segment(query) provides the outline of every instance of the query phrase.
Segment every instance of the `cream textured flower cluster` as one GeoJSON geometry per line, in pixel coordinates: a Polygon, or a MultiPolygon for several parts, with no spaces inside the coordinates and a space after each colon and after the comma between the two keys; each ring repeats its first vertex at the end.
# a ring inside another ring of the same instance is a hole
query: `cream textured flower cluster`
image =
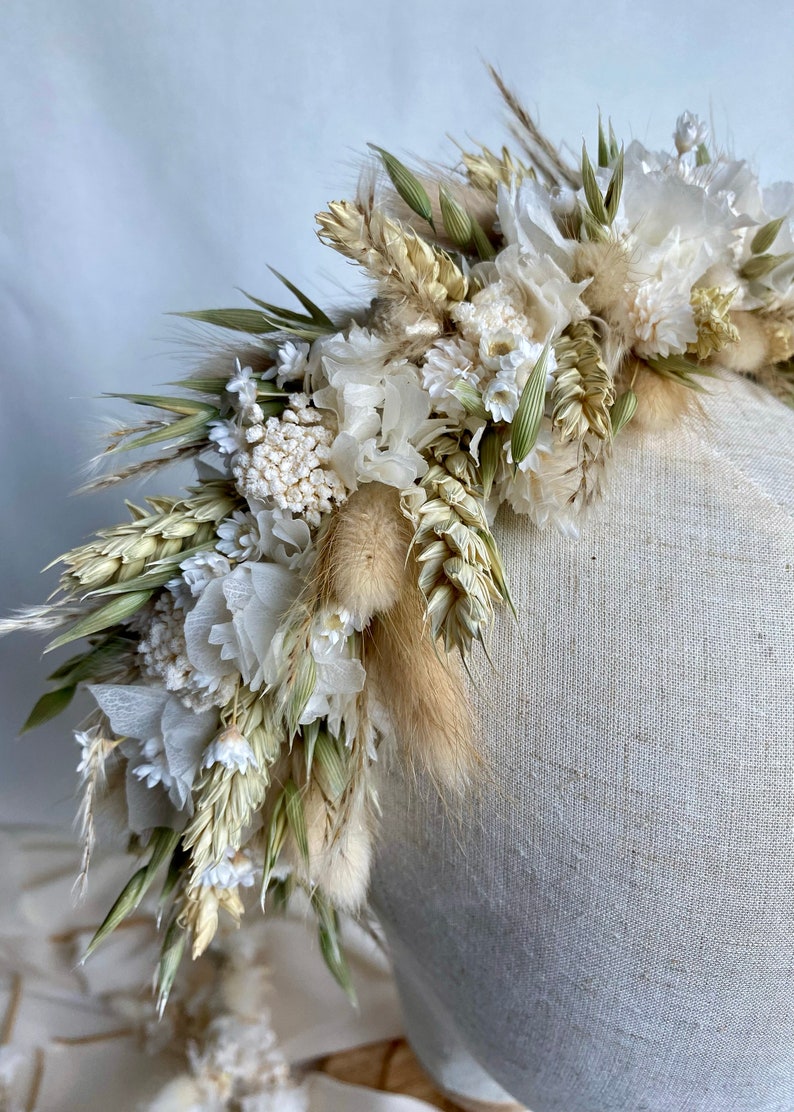
{"type": "Polygon", "coordinates": [[[61,665],[27,723],[34,726],[65,708],[80,685],[87,685],[97,707],[80,729],[85,874],[94,842],[94,803],[103,791],[112,794],[144,859],[97,934],[94,946],[135,908],[162,871],[164,942],[157,984],[164,1004],[187,943],[197,956],[211,943],[221,912],[239,920],[252,889],[263,904],[303,887],[317,915],[324,955],[341,984],[350,987],[338,936],[338,910],[354,912],[365,900],[377,810],[372,766],[387,746],[441,782],[462,788],[477,767],[457,657],[486,636],[495,606],[509,601],[507,578],[491,526],[500,504],[576,537],[583,511],[599,490],[619,433],[630,422],[639,431],[683,417],[722,368],[753,376],[789,404],[794,397],[794,185],[762,189],[749,166],[712,148],[704,124],[687,112],[678,119],[671,153],[621,145],[600,123],[593,151],[571,165],[540,133],[503,87],[518,122],[521,153],[464,152],[460,166],[432,180],[379,150],[384,173],[367,170],[356,200],[334,202],[318,218],[320,238],[369,274],[374,299],[353,318],[324,311],[284,279],[300,311],[252,299],[252,307],[186,314],[244,337],[187,379],[179,396],[128,396],[161,416],[143,427],[120,430],[108,454],[157,449],[95,485],[193,457],[198,481],[182,495],[130,506],[131,518],[63,557],[60,601],[5,624],[56,630],[52,648],[85,638],[85,649],[61,665]]]}

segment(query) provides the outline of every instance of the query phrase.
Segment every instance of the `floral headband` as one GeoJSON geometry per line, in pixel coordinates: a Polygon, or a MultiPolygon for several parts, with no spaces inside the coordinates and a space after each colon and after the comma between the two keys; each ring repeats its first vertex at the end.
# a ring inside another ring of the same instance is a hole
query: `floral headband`
{"type": "Polygon", "coordinates": [[[674,153],[651,152],[635,141],[624,149],[599,122],[596,153],[575,164],[551,145],[498,77],[520,153],[464,150],[457,168],[417,173],[376,147],[384,174],[368,169],[355,200],[334,202],[318,218],[320,240],[363,268],[373,283],[374,299],[353,316],[323,311],[283,277],[300,311],[249,298],[252,307],[183,314],[244,336],[167,395],[121,395],[150,415],[114,434],[102,457],[111,463],[132,450],[135,460],[88,484],[98,488],[191,457],[198,477],[185,493],[126,504],[131,518],[63,556],[59,599],[2,624],[53,631],[52,649],[83,639],[88,647],[59,667],[25,725],[33,728],[65,709],[80,685],[89,689],[97,707],[75,735],[81,747],[83,862],[77,888],[83,887],[94,842],[97,799],[104,792],[121,808],[142,863],[91,942],[90,953],[158,883],[164,936],[157,984],[163,1008],[187,943],[197,957],[213,939],[221,910],[240,920],[244,889],[257,887],[263,908],[304,889],[318,918],[322,954],[342,986],[352,991],[339,939],[339,911],[355,912],[365,900],[377,812],[373,765],[389,750],[420,767],[442,790],[463,789],[481,774],[460,669],[475,641],[486,641],[495,606],[510,602],[506,576],[491,525],[501,505],[574,538],[582,512],[599,491],[621,429],[663,427],[697,405],[718,365],[752,376],[790,404],[794,401],[794,184],[761,190],[749,166],[710,149],[705,126],[687,112],[677,120],[674,153]]]}

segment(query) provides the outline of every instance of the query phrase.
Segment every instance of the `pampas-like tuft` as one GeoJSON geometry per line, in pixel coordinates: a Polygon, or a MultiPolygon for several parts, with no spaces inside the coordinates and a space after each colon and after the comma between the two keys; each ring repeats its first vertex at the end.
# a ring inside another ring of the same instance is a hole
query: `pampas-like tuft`
{"type": "Polygon", "coordinates": [[[737,342],[729,345],[719,352],[717,359],[720,365],[741,374],[753,374],[769,362],[769,337],[763,322],[756,313],[744,311],[731,312],[731,320],[738,330],[739,338],[737,342]]]}
{"type": "Polygon", "coordinates": [[[473,744],[471,712],[457,659],[445,653],[441,645],[433,644],[426,619],[424,601],[416,584],[419,572],[411,556],[408,577],[394,606],[386,613],[378,616],[371,625],[366,664],[376,698],[385,711],[400,753],[412,767],[425,770],[440,790],[449,789],[460,792],[469,784],[481,760],[473,744]]]}
{"type": "MultiPolygon", "coordinates": [[[[309,854],[308,878],[312,886],[316,884],[336,908],[354,915],[366,900],[372,858],[372,831],[365,790],[359,791],[353,801],[344,808],[344,821],[337,823],[335,811],[318,784],[312,782],[306,790],[302,799],[309,854]]],[[[292,855],[300,873],[306,873],[306,865],[293,848],[292,855]]]]}
{"type": "Polygon", "coordinates": [[[702,408],[696,390],[667,378],[639,364],[633,386],[638,402],[636,413],[631,422],[631,427],[646,432],[657,431],[668,428],[694,413],[702,414],[702,408]]]}
{"type": "Polygon", "coordinates": [[[577,244],[574,271],[574,281],[591,280],[582,293],[582,298],[594,316],[609,317],[609,310],[625,301],[625,289],[629,283],[630,261],[622,245],[618,243],[589,241],[577,244]]]}
{"type": "Polygon", "coordinates": [[[334,515],[321,542],[314,580],[325,600],[352,612],[363,626],[376,614],[388,610],[395,604],[406,581],[406,559],[411,539],[410,524],[401,513],[398,490],[378,482],[361,486],[334,515]]]}

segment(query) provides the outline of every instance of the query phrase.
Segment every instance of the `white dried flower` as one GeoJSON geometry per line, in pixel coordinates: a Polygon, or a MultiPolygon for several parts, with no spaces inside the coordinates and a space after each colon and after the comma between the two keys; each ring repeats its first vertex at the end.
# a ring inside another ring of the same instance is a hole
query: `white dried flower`
{"type": "Polygon", "coordinates": [[[253,371],[251,367],[242,367],[239,360],[236,360],[236,371],[227,382],[226,389],[229,394],[237,394],[236,407],[241,410],[256,403],[257,397],[257,386],[253,376],[253,371]]]}
{"type": "Polygon", "coordinates": [[[263,559],[271,559],[293,570],[301,568],[310,554],[311,534],[309,526],[302,518],[293,516],[289,511],[277,508],[236,512],[217,528],[219,539],[216,548],[227,556],[238,561],[263,559]]]}
{"type": "Polygon", "coordinates": [[[208,422],[208,438],[216,447],[219,452],[224,455],[232,455],[245,446],[246,442],[246,432],[236,420],[220,419],[208,422]]]}
{"type": "Polygon", "coordinates": [[[682,284],[677,274],[667,273],[659,281],[647,281],[637,286],[627,288],[625,304],[616,308],[615,317],[622,326],[627,338],[639,355],[667,357],[671,354],[685,352],[688,344],[697,342],[697,329],[690,301],[690,288],[682,284]]]}
{"type": "Polygon", "coordinates": [[[499,372],[487,385],[482,396],[483,404],[490,413],[495,421],[512,422],[519,403],[519,391],[514,373],[506,372],[499,372]]]}
{"type": "Polygon", "coordinates": [[[682,155],[707,141],[709,132],[707,125],[689,111],[685,111],[678,117],[673,137],[678,154],[682,155]]]}
{"type": "Polygon", "coordinates": [[[454,385],[460,381],[476,387],[479,385],[480,373],[475,363],[476,353],[475,346],[463,339],[444,339],[436,341],[428,352],[422,369],[423,385],[435,403],[434,408],[439,412],[454,417],[463,417],[465,409],[452,392],[454,385]]]}
{"type": "MultiPolygon", "coordinates": [[[[198,712],[206,710],[212,706],[225,706],[233,696],[236,677],[209,674],[194,667],[189,658],[185,634],[185,600],[176,588],[185,588],[184,580],[179,579],[168,585],[178,592],[162,593],[152,605],[147,620],[139,625],[141,637],[137,646],[142,670],[147,675],[160,681],[167,691],[175,693],[184,705],[198,712]]],[[[201,594],[215,576],[206,578],[201,594]]]]}
{"type": "Polygon", "coordinates": [[[266,423],[261,441],[248,451],[240,451],[234,459],[233,472],[239,492],[249,500],[260,501],[273,500],[278,507],[303,516],[311,526],[318,526],[324,513],[330,512],[333,503],[343,501],[346,495],[343,483],[330,465],[333,432],[324,424],[322,414],[310,404],[306,394],[290,395],[289,404],[280,418],[272,417],[266,423]]]}
{"type": "Polygon", "coordinates": [[[306,373],[310,348],[309,344],[303,342],[287,341],[278,349],[275,366],[264,377],[275,377],[278,386],[282,387],[287,383],[302,381],[306,373]]]}
{"type": "Polygon", "coordinates": [[[200,885],[218,888],[252,887],[255,881],[256,870],[253,862],[247,853],[231,846],[226,849],[224,860],[213,866],[204,870],[199,881],[200,885]]]}
{"type": "Polygon", "coordinates": [[[251,767],[258,768],[258,763],[251,747],[247,740],[236,726],[232,725],[222,731],[211,743],[206,749],[202,763],[202,768],[209,768],[216,764],[220,764],[229,771],[244,773],[251,767]]]}
{"type": "Polygon", "coordinates": [[[227,558],[218,552],[204,552],[188,558],[180,564],[183,579],[193,597],[198,597],[212,579],[223,577],[231,571],[231,566],[227,558]]]}

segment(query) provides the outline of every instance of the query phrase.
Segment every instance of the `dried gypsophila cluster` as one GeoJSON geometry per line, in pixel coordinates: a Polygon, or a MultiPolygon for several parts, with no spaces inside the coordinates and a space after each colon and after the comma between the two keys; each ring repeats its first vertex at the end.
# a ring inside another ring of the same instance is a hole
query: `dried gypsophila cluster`
{"type": "Polygon", "coordinates": [[[521,150],[462,152],[461,167],[439,175],[418,174],[378,147],[385,180],[368,171],[356,199],[332,202],[318,217],[320,239],[366,271],[375,286],[372,306],[354,318],[327,313],[283,278],[302,306],[300,312],[251,298],[252,307],[185,314],[246,336],[244,344],[183,381],[180,395],[126,395],[155,416],[113,435],[104,454],[110,462],[129,449],[156,449],[156,458],[110,471],[96,486],[177,460],[196,459],[198,481],[183,496],[149,498],[147,508],[129,504],[130,519],[64,556],[59,599],[3,626],[52,630],[54,648],[87,637],[89,648],[61,666],[27,722],[31,727],[63,710],[81,685],[88,685],[98,709],[77,735],[82,748],[84,879],[95,837],[94,809],[103,790],[116,801],[145,860],[126,886],[91,945],[96,945],[136,907],[164,869],[161,909],[165,934],[157,984],[163,1007],[185,948],[198,955],[210,944],[222,911],[239,922],[248,889],[285,900],[296,885],[307,889],[318,919],[323,953],[341,984],[350,987],[338,936],[338,910],[354,912],[365,900],[377,809],[371,769],[387,743],[446,790],[469,784],[479,768],[456,658],[486,639],[495,608],[510,599],[492,523],[500,504],[575,537],[583,511],[600,490],[616,437],[628,422],[655,428],[683,416],[718,365],[753,376],[785,401],[794,401],[794,185],[762,191],[749,167],[710,148],[706,128],[688,112],[678,119],[671,153],[621,146],[599,123],[596,155],[574,164],[560,154],[498,78],[521,150]]]}

